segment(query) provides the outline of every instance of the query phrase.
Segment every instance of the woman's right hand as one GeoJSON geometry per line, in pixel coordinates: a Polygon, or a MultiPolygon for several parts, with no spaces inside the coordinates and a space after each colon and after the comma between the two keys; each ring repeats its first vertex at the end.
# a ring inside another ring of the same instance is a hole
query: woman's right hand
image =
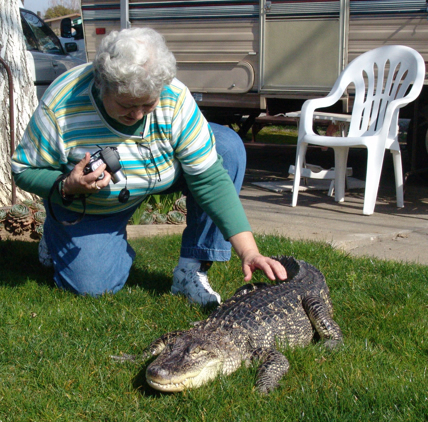
{"type": "Polygon", "coordinates": [[[106,164],[100,165],[96,170],[85,175],[84,173],[84,169],[90,161],[90,154],[86,153],[84,158],[76,165],[64,182],[63,186],[65,195],[92,194],[105,187],[110,183],[111,177],[110,173],[106,171],[106,164]],[[98,181],[99,176],[104,172],[104,177],[98,181]]]}

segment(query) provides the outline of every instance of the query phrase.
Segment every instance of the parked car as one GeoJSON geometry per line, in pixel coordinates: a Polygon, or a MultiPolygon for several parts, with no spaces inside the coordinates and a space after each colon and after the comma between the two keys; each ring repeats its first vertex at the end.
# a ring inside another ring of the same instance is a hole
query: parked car
{"type": "Polygon", "coordinates": [[[85,42],[84,37],[83,26],[81,17],[72,20],[69,18],[63,18],[61,21],[61,28],[60,26],[61,35],[59,39],[65,51],[73,57],[77,57],[85,61],[86,61],[86,57],[85,42]]]}
{"type": "MultiPolygon", "coordinates": [[[[32,12],[23,8],[20,8],[22,27],[25,38],[28,56],[28,61],[33,78],[37,91],[37,98],[40,100],[43,94],[51,83],[60,75],[66,71],[78,65],[85,63],[85,61],[70,55],[66,52],[58,38],[48,25],[40,18],[32,12]]],[[[67,49],[77,51],[78,47],[71,42],[67,49]]]]}

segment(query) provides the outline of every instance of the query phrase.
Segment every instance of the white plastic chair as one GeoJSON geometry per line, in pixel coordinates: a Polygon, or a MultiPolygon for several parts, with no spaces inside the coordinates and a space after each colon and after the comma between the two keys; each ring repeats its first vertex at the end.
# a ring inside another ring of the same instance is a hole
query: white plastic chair
{"type": "Polygon", "coordinates": [[[348,152],[350,147],[366,147],[368,152],[363,214],[373,215],[378,190],[385,149],[389,149],[393,156],[397,201],[397,207],[404,207],[403,188],[403,177],[401,155],[398,139],[398,119],[399,109],[417,98],[422,88],[425,75],[425,64],[421,55],[409,47],[397,45],[391,45],[378,48],[365,53],[353,60],[341,73],[327,97],[305,101],[303,105],[300,118],[293,189],[292,207],[296,206],[305,157],[308,144],[334,148],[335,162],[335,201],[340,202],[344,201],[345,189],[345,175],[347,167],[348,152]],[[352,111],[352,117],[347,136],[334,137],[317,135],[313,129],[313,116],[316,109],[332,106],[342,97],[346,89],[355,87],[355,98],[352,111]]]}

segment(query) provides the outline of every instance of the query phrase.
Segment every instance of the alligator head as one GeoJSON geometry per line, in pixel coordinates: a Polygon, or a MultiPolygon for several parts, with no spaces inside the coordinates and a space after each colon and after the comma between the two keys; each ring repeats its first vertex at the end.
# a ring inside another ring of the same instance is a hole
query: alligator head
{"type": "Polygon", "coordinates": [[[146,374],[147,383],[153,388],[165,392],[178,392],[186,389],[198,387],[217,377],[221,373],[229,373],[236,369],[240,366],[241,359],[239,358],[231,364],[230,359],[227,359],[227,353],[230,348],[230,343],[227,339],[228,335],[220,337],[214,333],[204,333],[193,330],[189,330],[166,345],[166,346],[156,359],[147,367],[146,374]]]}

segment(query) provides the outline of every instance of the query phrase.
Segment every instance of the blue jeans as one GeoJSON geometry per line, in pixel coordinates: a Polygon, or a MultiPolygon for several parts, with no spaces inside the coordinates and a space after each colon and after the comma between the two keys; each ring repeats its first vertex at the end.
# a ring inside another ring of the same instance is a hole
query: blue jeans
{"type": "MultiPolygon", "coordinates": [[[[58,287],[80,294],[87,294],[95,296],[108,292],[115,293],[123,287],[128,277],[131,266],[136,254],[127,241],[126,230],[127,224],[138,205],[130,209],[119,213],[104,215],[85,215],[81,222],[72,226],[65,226],[53,219],[46,205],[47,216],[44,227],[44,236],[54,264],[54,280],[58,287]]],[[[199,206],[183,184],[185,178],[181,178],[181,183],[176,183],[173,188],[186,191],[187,224],[182,237],[181,256],[206,261],[225,261],[231,258],[231,246],[211,220],[199,206]]],[[[245,149],[239,136],[231,129],[215,124],[210,124],[215,136],[217,153],[223,158],[223,165],[228,172],[239,194],[245,173],[246,159],[245,149]]],[[[76,220],[78,214],[52,203],[57,220],[76,220]]]]}

